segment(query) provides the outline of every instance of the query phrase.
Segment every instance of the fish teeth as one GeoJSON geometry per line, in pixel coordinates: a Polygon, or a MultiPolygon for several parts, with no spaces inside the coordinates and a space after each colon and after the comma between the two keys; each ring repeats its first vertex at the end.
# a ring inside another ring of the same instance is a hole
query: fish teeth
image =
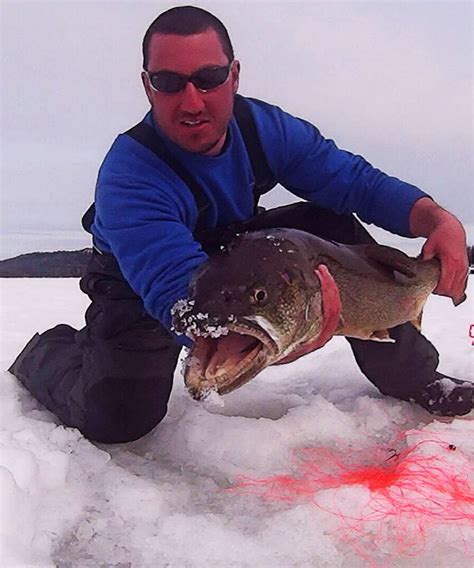
{"type": "Polygon", "coordinates": [[[243,319],[245,319],[256,324],[268,334],[268,336],[278,345],[279,349],[281,345],[281,339],[278,333],[275,328],[270,321],[264,317],[259,315],[254,316],[247,316],[243,319]]]}

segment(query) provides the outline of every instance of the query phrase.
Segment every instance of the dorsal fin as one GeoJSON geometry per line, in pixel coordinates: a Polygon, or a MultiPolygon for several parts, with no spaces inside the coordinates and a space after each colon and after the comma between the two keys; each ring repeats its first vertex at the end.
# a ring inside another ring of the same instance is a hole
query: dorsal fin
{"type": "Polygon", "coordinates": [[[416,259],[410,257],[402,251],[384,245],[372,244],[366,245],[357,245],[367,260],[392,273],[396,281],[402,284],[407,284],[412,279],[416,277],[416,259]]]}

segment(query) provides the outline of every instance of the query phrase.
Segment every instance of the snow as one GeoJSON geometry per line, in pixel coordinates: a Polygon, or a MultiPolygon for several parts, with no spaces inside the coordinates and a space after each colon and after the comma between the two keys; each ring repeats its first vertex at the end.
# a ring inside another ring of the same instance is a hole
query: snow
{"type": "MultiPolygon", "coordinates": [[[[416,405],[383,396],[360,374],[345,340],[337,337],[319,351],[288,365],[267,369],[249,384],[222,398],[215,393],[204,402],[194,401],[184,389],[182,378],[177,371],[168,415],[157,429],[137,442],[112,446],[89,443],[77,430],[59,425],[53,415],[42,408],[6,370],[31,335],[61,322],[81,327],[88,300],[79,290],[77,279],[1,279],[3,331],[0,424],[1,431],[0,476],[1,496],[0,523],[1,567],[170,567],[174,568],[275,567],[361,568],[367,566],[473,568],[473,511],[462,527],[447,522],[428,527],[412,554],[393,554],[401,526],[391,521],[384,522],[385,539],[371,526],[363,534],[342,538],[341,515],[363,515],[371,492],[366,485],[352,485],[315,491],[314,499],[277,503],[237,491],[228,491],[239,475],[259,478],[292,472],[292,453],[299,448],[324,447],[350,460],[373,459],[373,447],[389,447],[403,434],[407,445],[438,439],[457,448],[451,453],[431,442],[418,453],[442,458],[474,484],[474,421],[457,419],[451,422],[438,421],[416,405]],[[354,543],[359,537],[364,546],[366,559],[354,543]]],[[[423,331],[440,350],[442,372],[474,381],[473,353],[468,327],[473,324],[474,282],[470,277],[467,301],[455,309],[448,299],[431,296],[424,314],[423,331]]]]}
{"type": "MultiPolygon", "coordinates": [[[[173,325],[171,329],[178,335],[185,333],[188,337],[192,339],[197,336],[216,338],[229,334],[229,327],[216,323],[214,319],[210,317],[209,313],[201,313],[203,312],[192,313],[187,316],[185,314],[193,310],[195,301],[187,299],[180,299],[175,302],[171,309],[171,313],[173,320],[178,317],[179,321],[179,327],[183,329],[183,332],[179,331],[173,325]]],[[[235,315],[231,314],[226,320],[230,323],[235,320],[235,315]]]]}

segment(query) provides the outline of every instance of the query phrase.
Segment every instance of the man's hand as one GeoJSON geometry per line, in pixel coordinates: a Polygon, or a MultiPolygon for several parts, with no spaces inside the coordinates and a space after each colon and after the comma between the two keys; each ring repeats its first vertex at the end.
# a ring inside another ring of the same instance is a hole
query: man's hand
{"type": "Polygon", "coordinates": [[[466,237],[463,226],[456,217],[441,207],[429,198],[421,198],[415,203],[410,214],[409,222],[411,231],[414,236],[421,236],[427,238],[422,250],[422,259],[428,260],[434,257],[439,259],[441,266],[441,275],[434,293],[451,297],[455,303],[462,300],[466,285],[468,273],[468,263],[466,237]]]}

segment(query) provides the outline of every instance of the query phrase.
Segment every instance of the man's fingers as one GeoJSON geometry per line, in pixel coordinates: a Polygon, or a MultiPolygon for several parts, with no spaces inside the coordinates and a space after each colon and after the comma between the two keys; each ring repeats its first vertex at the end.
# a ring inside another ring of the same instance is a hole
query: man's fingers
{"type": "Polygon", "coordinates": [[[447,260],[445,262],[441,261],[441,275],[437,287],[435,288],[434,293],[451,297],[455,300],[459,299],[463,295],[466,285],[468,272],[468,268],[465,262],[461,261],[455,262],[447,260]]]}
{"type": "Polygon", "coordinates": [[[453,216],[445,211],[432,228],[427,233],[427,239],[422,248],[422,259],[428,260],[434,257],[439,259],[441,267],[439,281],[433,293],[451,297],[455,302],[463,296],[466,283],[466,277],[468,269],[467,249],[465,232],[460,222],[453,216]]]}
{"type": "Polygon", "coordinates": [[[437,286],[435,290],[435,293],[443,295],[449,295],[452,290],[454,278],[454,274],[452,270],[445,263],[441,262],[441,269],[440,278],[437,286]]]}
{"type": "Polygon", "coordinates": [[[318,341],[322,347],[333,335],[338,325],[340,318],[342,306],[338,287],[328,269],[325,265],[321,264],[314,270],[321,283],[322,302],[323,312],[323,326],[318,341]]]}
{"type": "Polygon", "coordinates": [[[436,253],[433,247],[431,246],[429,241],[426,241],[426,242],[422,248],[421,255],[423,260],[425,261],[430,260],[436,256],[436,253]]]}
{"type": "Polygon", "coordinates": [[[461,299],[465,294],[466,286],[467,288],[468,269],[464,270],[466,271],[461,270],[458,275],[455,279],[453,286],[453,293],[452,297],[455,302],[461,299]]]}

